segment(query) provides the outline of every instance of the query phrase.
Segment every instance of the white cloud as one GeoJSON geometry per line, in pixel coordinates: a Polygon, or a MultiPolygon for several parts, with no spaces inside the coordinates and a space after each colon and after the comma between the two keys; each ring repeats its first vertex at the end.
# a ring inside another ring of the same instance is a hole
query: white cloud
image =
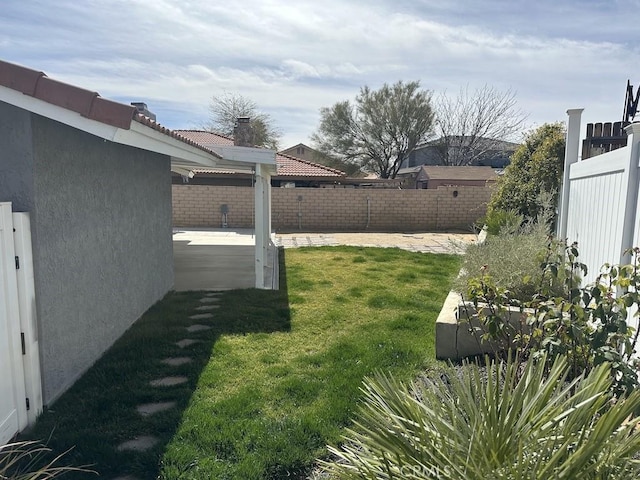
{"type": "Polygon", "coordinates": [[[204,117],[211,96],[226,91],[242,93],[268,111],[285,132],[285,144],[305,141],[318,122],[318,108],[354,96],[364,83],[374,87],[399,80],[420,80],[425,89],[454,91],[465,84],[472,88],[486,84],[517,90],[521,107],[531,112],[531,122],[562,120],[566,108],[582,106],[602,120],[616,119],[622,108],[626,78],[637,73],[634,66],[640,64],[640,51],[628,18],[640,2],[599,2],[515,1],[511,0],[443,2],[439,0],[313,1],[246,0],[242,2],[115,0],[85,1],[10,0],[0,14],[0,58],[43,70],[50,75],[117,99],[149,99],[161,106],[167,125],[191,116],[204,117]]]}

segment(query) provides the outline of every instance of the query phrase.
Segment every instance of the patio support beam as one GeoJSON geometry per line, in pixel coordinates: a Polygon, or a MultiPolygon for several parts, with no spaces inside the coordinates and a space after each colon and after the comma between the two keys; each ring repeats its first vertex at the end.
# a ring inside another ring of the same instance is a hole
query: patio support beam
{"type": "Polygon", "coordinates": [[[263,168],[262,164],[256,163],[255,168],[254,208],[255,216],[255,287],[261,289],[269,288],[265,283],[265,273],[267,265],[269,243],[271,226],[270,205],[270,174],[267,168],[263,168]]]}

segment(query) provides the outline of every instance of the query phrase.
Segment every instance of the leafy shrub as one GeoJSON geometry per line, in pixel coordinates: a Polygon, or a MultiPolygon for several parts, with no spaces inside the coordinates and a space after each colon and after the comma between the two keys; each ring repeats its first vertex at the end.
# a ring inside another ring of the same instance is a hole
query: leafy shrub
{"type": "Polygon", "coordinates": [[[544,207],[539,201],[541,192],[552,195],[551,204],[557,205],[557,196],[563,173],[565,142],[565,129],[563,123],[553,123],[543,125],[529,133],[524,142],[512,155],[510,164],[499,180],[488,206],[489,213],[497,209],[508,210],[514,210],[526,217],[535,218],[544,207]]]}
{"type": "Polygon", "coordinates": [[[341,447],[329,447],[336,460],[322,463],[329,473],[340,479],[449,479],[453,480],[516,479],[631,479],[640,476],[640,463],[632,458],[640,449],[640,432],[636,427],[640,419],[627,420],[640,406],[640,392],[636,391],[626,398],[614,402],[610,393],[611,369],[608,363],[601,364],[584,377],[567,381],[570,368],[567,358],[558,355],[548,370],[544,353],[538,361],[532,357],[522,366],[515,360],[491,362],[485,371],[475,365],[469,365],[458,372],[451,371],[423,387],[402,385],[391,377],[380,374],[366,381],[363,389],[365,400],[357,413],[356,428],[349,430],[341,447]]]}
{"type": "MultiPolygon", "coordinates": [[[[466,249],[461,273],[454,284],[454,289],[464,295],[468,290],[469,286],[481,279],[489,276],[493,285],[498,289],[508,291],[511,298],[521,301],[530,300],[537,292],[543,279],[543,270],[539,267],[545,260],[550,251],[550,239],[545,222],[528,223],[524,228],[519,228],[514,232],[506,233],[496,236],[488,236],[485,242],[471,245],[466,249]]],[[[556,293],[561,294],[562,282],[555,282],[556,293]]]]}
{"type": "Polygon", "coordinates": [[[633,249],[632,263],[628,265],[604,265],[593,283],[580,287],[579,276],[587,273],[587,267],[578,261],[577,244],[566,247],[565,257],[557,258],[554,250],[540,266],[540,275],[542,279],[536,292],[528,301],[521,302],[512,297],[512,293],[500,287],[488,276],[477,279],[468,290],[468,296],[477,308],[481,305],[489,306],[478,310],[485,338],[504,344],[506,339],[513,339],[515,348],[522,357],[547,355],[550,360],[561,354],[569,358],[573,377],[606,362],[610,363],[613,377],[612,392],[620,397],[639,387],[637,360],[634,356],[640,330],[635,331],[628,323],[628,316],[632,311],[637,319],[640,302],[640,278],[639,264],[640,248],[633,249]],[[504,314],[507,308],[516,304],[525,314],[525,324],[518,328],[508,322],[504,314]],[[558,295],[555,286],[561,277],[564,284],[564,295],[558,295]]]}
{"type": "Polygon", "coordinates": [[[485,226],[489,235],[498,235],[501,233],[515,233],[524,222],[524,217],[514,210],[493,209],[480,222],[485,226]]]}

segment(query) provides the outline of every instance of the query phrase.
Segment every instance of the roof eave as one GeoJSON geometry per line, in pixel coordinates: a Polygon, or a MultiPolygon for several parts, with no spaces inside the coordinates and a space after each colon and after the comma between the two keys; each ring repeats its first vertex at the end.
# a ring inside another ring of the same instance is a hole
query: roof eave
{"type": "Polygon", "coordinates": [[[112,142],[143,149],[168,156],[177,164],[194,167],[199,166],[215,167],[220,160],[214,152],[210,153],[159,132],[132,119],[129,129],[124,129],[84,117],[79,113],[44,101],[4,86],[0,86],[0,101],[4,102],[53,120],[112,142]]]}

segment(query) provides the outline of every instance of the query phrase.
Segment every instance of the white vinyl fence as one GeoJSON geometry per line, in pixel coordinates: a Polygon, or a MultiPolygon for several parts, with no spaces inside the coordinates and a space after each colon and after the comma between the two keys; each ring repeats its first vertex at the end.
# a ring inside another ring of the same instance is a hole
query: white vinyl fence
{"type": "Polygon", "coordinates": [[[37,416],[42,410],[42,399],[36,315],[31,239],[29,217],[27,213],[12,213],[11,203],[0,203],[0,445],[6,444],[17,433],[36,420],[37,416]]]}
{"type": "Polygon", "coordinates": [[[628,138],[627,146],[616,150],[579,161],[578,156],[580,121],[581,110],[568,110],[569,117],[565,161],[565,173],[561,203],[558,235],[569,243],[578,242],[579,260],[588,266],[588,274],[584,280],[586,284],[594,280],[603,264],[629,263],[631,258],[625,251],[640,244],[639,170],[640,164],[640,123],[633,123],[625,128],[628,138]]]}
{"type": "MultiPolygon", "coordinates": [[[[589,267],[587,282],[593,280],[604,263],[626,263],[631,259],[624,252],[629,248],[640,245],[638,226],[640,218],[640,210],[638,206],[639,174],[639,162],[640,122],[627,126],[628,143],[625,147],[581,161],[576,158],[566,158],[565,184],[563,188],[563,200],[560,212],[560,237],[567,239],[569,243],[578,242],[581,261],[589,267]]],[[[575,141],[568,134],[567,151],[570,142],[575,141]]]]}

